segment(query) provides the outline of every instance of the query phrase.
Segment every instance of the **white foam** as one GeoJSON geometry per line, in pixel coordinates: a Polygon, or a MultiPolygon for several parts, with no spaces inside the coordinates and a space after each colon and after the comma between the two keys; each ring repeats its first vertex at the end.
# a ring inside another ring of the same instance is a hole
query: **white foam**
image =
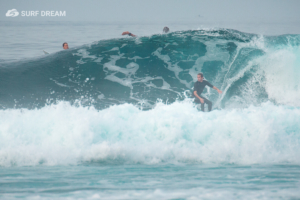
{"type": "Polygon", "coordinates": [[[300,46],[296,47],[290,47],[282,49],[270,50],[268,52],[263,58],[259,60],[265,72],[266,82],[266,90],[268,94],[270,99],[274,99],[277,102],[283,104],[295,106],[300,106],[300,67],[299,69],[300,63],[300,46]]]}
{"type": "Polygon", "coordinates": [[[102,162],[113,162],[155,164],[164,162],[171,163],[233,163],[244,164],[267,163],[300,163],[300,108],[294,107],[276,106],[270,103],[264,104],[260,107],[251,107],[239,110],[218,110],[208,113],[199,112],[190,101],[176,102],[170,105],[158,103],[154,109],[147,111],[142,111],[130,104],[115,106],[99,111],[93,108],[71,106],[65,102],[33,110],[21,109],[0,110],[0,166],[8,166],[15,165],[22,166],[43,164],[48,165],[65,165],[91,161],[102,162]]]}

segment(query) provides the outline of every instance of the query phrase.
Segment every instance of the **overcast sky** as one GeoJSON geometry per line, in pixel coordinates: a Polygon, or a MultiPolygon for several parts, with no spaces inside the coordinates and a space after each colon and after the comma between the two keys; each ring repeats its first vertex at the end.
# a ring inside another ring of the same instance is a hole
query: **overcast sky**
{"type": "MultiPolygon", "coordinates": [[[[203,24],[206,26],[229,28],[235,28],[235,24],[239,24],[249,28],[249,23],[254,27],[259,25],[265,29],[269,26],[269,29],[276,29],[277,26],[284,27],[287,33],[300,33],[300,0],[251,0],[247,1],[243,0],[54,0],[50,1],[40,0],[0,0],[0,21],[91,21],[110,24],[117,23],[140,23],[154,23],[158,24],[169,23],[186,23],[203,24]],[[66,17],[44,17],[40,16],[34,17],[5,17],[6,11],[16,8],[18,12],[25,11],[66,11],[66,17]]],[[[285,33],[280,31],[277,33],[285,33]]]]}
{"type": "Polygon", "coordinates": [[[67,17],[48,17],[47,20],[88,21],[94,21],[111,23],[112,22],[134,22],[138,21],[151,22],[183,22],[206,21],[253,22],[263,21],[264,22],[299,22],[300,18],[300,0],[253,0],[249,1],[235,0],[79,0],[54,0],[50,1],[38,0],[12,0],[8,1],[4,0],[0,0],[0,4],[1,21],[14,20],[24,20],[28,21],[35,20],[45,20],[45,17],[21,17],[9,18],[5,16],[6,11],[15,8],[18,12],[25,11],[33,11],[37,10],[52,11],[66,11],[67,17]]]}

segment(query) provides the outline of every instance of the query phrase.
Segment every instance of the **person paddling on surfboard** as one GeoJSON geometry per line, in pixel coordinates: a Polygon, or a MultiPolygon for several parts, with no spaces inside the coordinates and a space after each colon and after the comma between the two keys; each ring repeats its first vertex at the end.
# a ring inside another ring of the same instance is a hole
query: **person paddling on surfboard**
{"type": "Polygon", "coordinates": [[[62,46],[63,46],[63,49],[69,49],[68,44],[69,43],[64,42],[62,46]]]}
{"type": "Polygon", "coordinates": [[[220,95],[222,92],[222,91],[218,89],[218,88],[214,86],[206,80],[204,80],[203,75],[203,73],[198,73],[197,76],[197,80],[194,85],[194,89],[193,93],[195,97],[195,98],[194,102],[198,104],[201,103],[201,110],[204,111],[204,104],[208,104],[208,110],[211,111],[212,107],[212,102],[205,98],[201,96],[202,91],[203,93],[204,88],[206,85],[216,90],[220,95]]]}
{"type": "Polygon", "coordinates": [[[132,37],[136,37],[137,36],[133,34],[128,31],[126,31],[121,34],[123,35],[127,35],[132,37]]]}

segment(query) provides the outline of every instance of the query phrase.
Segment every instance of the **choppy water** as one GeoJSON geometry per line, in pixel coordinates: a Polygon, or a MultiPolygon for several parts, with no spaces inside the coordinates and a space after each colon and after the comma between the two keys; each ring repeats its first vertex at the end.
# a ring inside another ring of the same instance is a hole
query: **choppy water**
{"type": "MultiPolygon", "coordinates": [[[[35,48],[30,45],[24,49],[31,52],[26,58],[13,59],[8,53],[0,62],[0,197],[6,199],[54,199],[155,199],[254,199],[300,199],[298,191],[300,186],[299,172],[300,156],[300,80],[300,35],[263,36],[227,29],[200,29],[196,30],[175,31],[167,34],[156,34],[134,38],[107,38],[61,51],[53,51],[50,55],[31,56],[35,48]],[[204,90],[204,95],[213,102],[213,112],[199,112],[190,95],[198,72],[203,72],[206,79],[223,91],[222,95],[211,89],[204,90]]],[[[78,26],[73,30],[81,30],[78,26]]]]}
{"type": "Polygon", "coordinates": [[[73,199],[225,199],[299,199],[299,182],[300,174],[298,165],[256,165],[248,166],[226,165],[192,165],[188,166],[172,165],[113,165],[105,166],[101,164],[95,164],[93,165],[84,166],[46,167],[47,166],[6,168],[5,173],[0,172],[0,182],[1,186],[0,191],[0,198],[7,199],[20,199],[24,198],[33,199],[73,199]]]}

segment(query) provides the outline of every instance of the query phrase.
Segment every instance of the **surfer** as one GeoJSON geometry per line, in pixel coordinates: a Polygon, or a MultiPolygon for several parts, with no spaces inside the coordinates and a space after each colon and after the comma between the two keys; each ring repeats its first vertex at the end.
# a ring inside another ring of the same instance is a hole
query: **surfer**
{"type": "Polygon", "coordinates": [[[222,92],[222,91],[218,89],[218,88],[214,86],[206,80],[204,80],[203,75],[203,73],[198,73],[197,76],[197,80],[194,85],[194,89],[193,93],[195,97],[195,101],[194,102],[198,104],[201,103],[201,110],[204,111],[204,104],[208,104],[208,110],[211,111],[212,107],[212,102],[205,98],[201,96],[201,92],[202,93],[204,88],[206,85],[216,90],[220,95],[222,92]]]}
{"type": "Polygon", "coordinates": [[[170,32],[169,31],[169,28],[167,26],[163,28],[163,32],[166,33],[170,32]]]}
{"type": "Polygon", "coordinates": [[[62,46],[63,46],[63,49],[69,49],[68,44],[69,43],[64,42],[62,46]]]}
{"type": "Polygon", "coordinates": [[[137,36],[133,34],[128,31],[126,31],[121,34],[123,35],[128,35],[134,37],[135,37],[137,36]]]}

